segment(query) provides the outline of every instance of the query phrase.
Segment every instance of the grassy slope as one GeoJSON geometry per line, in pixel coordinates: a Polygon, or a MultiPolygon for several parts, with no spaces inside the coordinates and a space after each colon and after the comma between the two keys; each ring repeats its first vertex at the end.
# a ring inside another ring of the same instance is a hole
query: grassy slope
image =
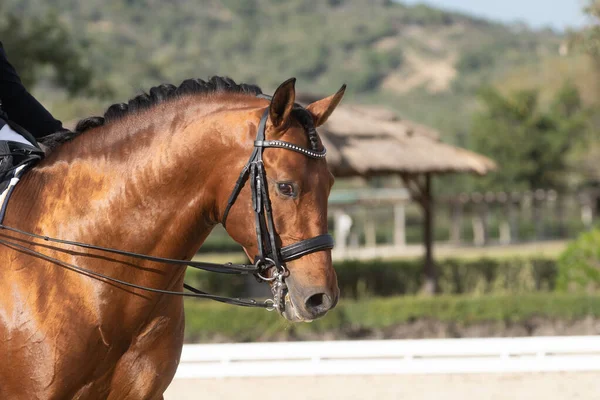
{"type": "MultiPolygon", "coordinates": [[[[177,83],[188,77],[205,77],[216,74],[228,75],[239,81],[256,82],[268,91],[290,76],[298,76],[300,90],[326,93],[334,91],[344,82],[349,84],[349,99],[389,105],[403,115],[443,129],[451,141],[458,132],[467,130],[470,110],[474,107],[473,94],[480,85],[503,75],[512,68],[535,65],[550,55],[556,54],[561,38],[550,32],[535,32],[502,25],[422,6],[407,6],[387,1],[321,0],[251,0],[205,1],[201,6],[190,0],[164,2],[156,0],[102,1],[51,0],[5,0],[10,8],[24,14],[59,10],[60,14],[87,46],[89,61],[98,71],[98,78],[106,81],[115,91],[115,99],[122,101],[138,91],[161,82],[177,83]]],[[[92,103],[77,104],[40,89],[38,93],[45,101],[56,100],[49,105],[65,120],[98,111],[99,105],[92,103]]]]}
{"type": "Polygon", "coordinates": [[[540,101],[546,104],[550,102],[555,94],[566,81],[574,83],[578,88],[585,103],[589,105],[597,101],[600,90],[600,77],[594,64],[590,58],[582,55],[573,54],[569,56],[554,56],[543,59],[539,64],[522,66],[508,72],[495,83],[499,89],[506,93],[517,90],[528,89],[540,89],[540,101]]]}

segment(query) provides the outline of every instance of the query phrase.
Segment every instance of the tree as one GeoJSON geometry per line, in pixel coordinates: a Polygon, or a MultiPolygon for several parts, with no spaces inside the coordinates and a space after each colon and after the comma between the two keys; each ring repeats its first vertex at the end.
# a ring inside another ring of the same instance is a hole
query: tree
{"type": "MultiPolygon", "coordinates": [[[[572,32],[570,36],[572,47],[583,51],[591,57],[596,68],[587,79],[591,88],[594,88],[593,78],[596,73],[596,82],[600,81],[600,0],[588,0],[588,4],[584,11],[589,17],[590,22],[588,26],[577,32],[572,32]]],[[[597,128],[589,130],[585,147],[580,150],[573,159],[573,163],[580,172],[586,184],[598,187],[600,183],[600,170],[598,167],[598,158],[600,155],[600,149],[599,138],[600,132],[597,128]]],[[[596,90],[591,92],[596,95],[593,99],[595,109],[590,110],[589,121],[590,126],[595,127],[600,126],[600,93],[597,89],[598,87],[596,83],[596,90]]]]}
{"type": "Polygon", "coordinates": [[[541,111],[537,91],[529,90],[518,91],[506,97],[500,94],[496,89],[488,88],[482,91],[480,96],[484,106],[483,110],[475,115],[471,137],[472,147],[476,150],[493,158],[499,164],[500,170],[476,181],[481,190],[533,190],[539,188],[563,191],[569,186],[574,172],[570,164],[570,156],[584,141],[588,123],[588,114],[582,104],[577,87],[567,83],[556,95],[548,111],[541,111]]]}
{"type": "Polygon", "coordinates": [[[14,14],[3,12],[0,16],[0,37],[12,64],[18,72],[25,86],[32,87],[41,78],[44,66],[51,66],[54,70],[54,80],[58,86],[66,89],[69,93],[74,94],[90,90],[92,73],[90,67],[85,65],[77,44],[73,40],[69,30],[60,21],[56,15],[50,14],[42,18],[34,17],[25,19],[14,14]]]}
{"type": "Polygon", "coordinates": [[[574,35],[573,38],[576,43],[582,44],[586,52],[596,59],[600,67],[600,0],[589,0],[588,6],[584,9],[585,13],[589,16],[592,22],[589,27],[574,35]]]}

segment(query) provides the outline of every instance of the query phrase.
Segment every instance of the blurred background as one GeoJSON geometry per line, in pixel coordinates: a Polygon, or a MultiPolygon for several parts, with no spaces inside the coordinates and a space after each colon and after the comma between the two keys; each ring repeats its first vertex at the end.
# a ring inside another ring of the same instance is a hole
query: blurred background
{"type": "MultiPolygon", "coordinates": [[[[334,92],[344,83],[349,86],[342,104],[320,131],[336,181],[330,200],[330,230],[336,237],[334,257],[342,298],[336,309],[312,324],[291,325],[272,313],[198,301],[186,303],[186,342],[195,343],[589,335],[600,334],[600,231],[597,227],[600,208],[600,6],[599,0],[507,1],[452,0],[410,1],[374,0],[0,0],[0,39],[27,87],[56,117],[72,127],[78,119],[103,112],[111,103],[124,101],[162,82],[178,84],[186,78],[228,75],[238,82],[256,83],[268,94],[287,78],[297,76],[298,102],[306,103],[334,92]]],[[[189,282],[208,292],[234,296],[264,297],[269,294],[252,280],[193,272],[188,273],[189,282]]],[[[195,258],[217,262],[245,260],[240,248],[218,227],[195,258]]]]}

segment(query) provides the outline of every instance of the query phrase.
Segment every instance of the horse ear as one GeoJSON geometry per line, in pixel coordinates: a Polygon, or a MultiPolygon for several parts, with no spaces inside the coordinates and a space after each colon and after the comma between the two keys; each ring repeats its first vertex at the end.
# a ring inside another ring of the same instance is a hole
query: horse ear
{"type": "Polygon", "coordinates": [[[314,126],[318,127],[325,123],[340,102],[344,95],[346,87],[345,83],[338,91],[338,92],[333,95],[318,101],[312,103],[305,108],[312,114],[314,120],[314,126]]]}
{"type": "Polygon", "coordinates": [[[274,127],[278,130],[284,130],[290,122],[290,117],[295,101],[295,84],[296,78],[290,78],[281,84],[277,89],[272,97],[269,109],[269,118],[274,127]]]}

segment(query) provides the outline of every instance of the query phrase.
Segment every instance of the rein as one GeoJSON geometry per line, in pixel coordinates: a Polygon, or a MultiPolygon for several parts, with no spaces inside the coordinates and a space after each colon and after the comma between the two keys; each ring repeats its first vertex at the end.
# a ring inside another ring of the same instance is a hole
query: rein
{"type": "MultiPolygon", "coordinates": [[[[222,223],[225,227],[228,214],[245,184],[250,179],[253,209],[255,214],[256,233],[259,251],[253,264],[236,264],[230,263],[220,264],[172,259],[153,256],[41,235],[0,224],[1,229],[50,242],[68,245],[141,259],[153,262],[184,266],[213,272],[229,274],[254,274],[260,281],[274,282],[273,298],[260,302],[253,299],[232,298],[209,294],[184,283],[184,288],[192,293],[157,289],[143,286],[124,281],[51,257],[22,245],[0,238],[0,244],[55,263],[88,276],[133,288],[155,293],[208,299],[240,306],[265,308],[269,311],[275,309],[282,313],[285,306],[284,292],[287,288],[284,280],[288,273],[285,263],[315,252],[331,249],[335,244],[330,234],[323,234],[280,248],[277,243],[271,204],[267,186],[266,173],[262,158],[264,149],[270,147],[294,151],[311,158],[320,159],[325,158],[326,150],[318,151],[304,148],[288,142],[276,140],[269,141],[265,140],[265,130],[269,112],[267,107],[260,121],[253,151],[248,162],[242,170],[227,204],[222,223]],[[271,277],[264,275],[274,268],[271,277]]],[[[296,105],[295,109],[307,112],[303,107],[296,105]]],[[[271,96],[261,95],[259,97],[271,100],[271,96]]],[[[67,249],[56,249],[67,253],[67,249]]],[[[88,253],[81,256],[95,256],[88,253]]]]}
{"type": "MultiPolygon", "coordinates": [[[[193,293],[156,289],[134,284],[108,276],[104,274],[98,273],[82,267],[62,261],[26,247],[7,240],[0,239],[0,244],[52,262],[85,275],[108,281],[129,287],[143,290],[149,292],[187,297],[204,298],[235,305],[250,307],[256,307],[272,309],[273,300],[269,299],[263,302],[259,302],[253,299],[230,298],[222,296],[208,294],[184,283],[184,287],[193,293]]],[[[2,224],[1,229],[8,228],[2,224]]],[[[136,256],[136,253],[132,253],[131,256],[136,256]]],[[[215,266],[221,266],[216,263],[215,266]]],[[[223,271],[214,271],[218,273],[223,271]]],[[[180,260],[171,260],[174,261],[182,261],[180,260]]]]}
{"type": "MultiPolygon", "coordinates": [[[[137,258],[159,263],[185,266],[206,271],[227,274],[260,274],[264,270],[257,264],[237,264],[229,263],[221,264],[181,260],[158,257],[139,253],[131,252],[79,242],[60,239],[32,233],[15,228],[0,224],[0,229],[10,231],[34,238],[50,242],[63,244],[137,258]]],[[[0,244],[5,245],[80,272],[102,279],[121,284],[126,286],[151,292],[189,297],[206,298],[230,304],[252,307],[273,308],[273,299],[268,299],[262,303],[252,299],[230,298],[206,293],[187,284],[183,285],[190,293],[162,290],[141,286],[124,281],[71,264],[62,261],[26,247],[0,238],[0,244]]],[[[309,247],[313,248],[316,237],[284,247],[281,251],[283,261],[291,261],[304,255],[309,247]],[[308,246],[298,246],[305,242],[309,242],[308,246]]],[[[66,253],[66,249],[57,249],[66,253]]],[[[85,256],[90,254],[81,254],[85,256]]]]}

